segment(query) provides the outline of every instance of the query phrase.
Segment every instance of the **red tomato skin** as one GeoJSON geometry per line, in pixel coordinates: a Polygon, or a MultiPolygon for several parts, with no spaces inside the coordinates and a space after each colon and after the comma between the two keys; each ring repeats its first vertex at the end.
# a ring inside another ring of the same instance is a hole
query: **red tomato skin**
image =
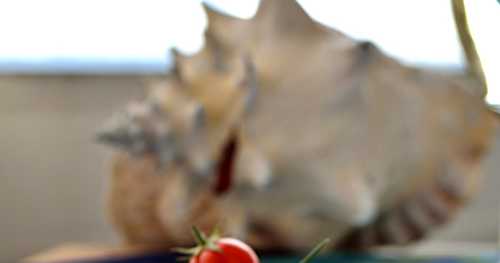
{"type": "Polygon", "coordinates": [[[189,263],[259,263],[259,260],[255,252],[246,244],[239,240],[231,238],[221,238],[216,243],[221,250],[220,252],[213,251],[207,250],[202,251],[199,255],[191,258],[189,263]]]}
{"type": "Polygon", "coordinates": [[[227,263],[227,261],[225,255],[219,252],[207,250],[203,250],[199,255],[195,256],[190,259],[189,263],[227,263]]]}
{"type": "Polygon", "coordinates": [[[225,257],[227,263],[259,263],[259,260],[256,254],[251,247],[239,240],[232,238],[223,238],[219,240],[218,239],[217,244],[221,249],[225,257]]]}

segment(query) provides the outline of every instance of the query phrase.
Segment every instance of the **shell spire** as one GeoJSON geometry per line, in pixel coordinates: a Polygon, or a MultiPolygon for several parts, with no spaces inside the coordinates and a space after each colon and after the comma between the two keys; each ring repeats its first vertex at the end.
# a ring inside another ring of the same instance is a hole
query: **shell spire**
{"type": "Polygon", "coordinates": [[[238,49],[243,42],[249,41],[253,38],[252,33],[252,27],[248,20],[241,19],[228,15],[224,14],[207,4],[203,2],[201,2],[207,16],[207,27],[205,33],[206,37],[207,35],[227,48],[238,49]]]}
{"type": "Polygon", "coordinates": [[[257,12],[253,20],[256,22],[262,22],[266,23],[266,27],[284,31],[288,33],[303,34],[308,34],[312,32],[322,33],[323,27],[313,20],[296,0],[285,1],[275,0],[261,0],[261,2],[257,12]]]}

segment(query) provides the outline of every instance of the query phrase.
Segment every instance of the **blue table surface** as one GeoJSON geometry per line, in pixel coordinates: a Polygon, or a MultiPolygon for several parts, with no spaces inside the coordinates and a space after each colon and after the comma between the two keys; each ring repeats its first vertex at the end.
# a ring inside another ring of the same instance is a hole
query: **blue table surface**
{"type": "MultiPolygon", "coordinates": [[[[425,263],[495,263],[499,262],[497,256],[491,254],[478,257],[459,258],[453,257],[446,257],[434,258],[430,257],[406,258],[385,257],[366,254],[355,254],[336,253],[328,255],[321,256],[313,260],[311,263],[323,263],[327,262],[342,263],[425,263]]],[[[153,254],[134,256],[120,258],[104,259],[89,261],[80,261],[77,263],[166,263],[183,262],[181,261],[177,261],[177,256],[167,253],[156,253],[153,254]]],[[[262,263],[298,263],[301,258],[298,257],[267,256],[269,257],[261,257],[262,263]]]]}

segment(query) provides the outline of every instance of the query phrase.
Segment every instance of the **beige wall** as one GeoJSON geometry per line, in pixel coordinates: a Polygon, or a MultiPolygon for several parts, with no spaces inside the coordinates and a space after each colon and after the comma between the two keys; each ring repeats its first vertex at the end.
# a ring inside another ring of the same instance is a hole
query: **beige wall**
{"type": "MultiPolygon", "coordinates": [[[[117,242],[117,238],[107,223],[104,206],[106,183],[106,176],[108,172],[107,160],[111,151],[93,142],[93,133],[111,113],[113,109],[118,109],[131,99],[141,97],[146,77],[133,76],[0,76],[0,179],[0,262],[14,262],[15,259],[60,243],[70,241],[94,241],[104,243],[117,242]]],[[[456,222],[436,235],[438,239],[454,239],[474,241],[495,241],[497,232],[496,225],[498,213],[498,187],[500,180],[494,170],[500,167],[498,161],[500,154],[497,150],[495,155],[488,160],[488,176],[485,191],[460,217],[456,222]]]]}
{"type": "Polygon", "coordinates": [[[113,233],[106,221],[104,210],[104,193],[107,171],[106,160],[110,154],[109,149],[93,143],[93,133],[111,113],[113,109],[117,109],[132,98],[139,98],[143,92],[143,78],[135,77],[56,77],[45,76],[41,77],[0,77],[0,177],[3,181],[0,185],[0,262],[26,255],[65,241],[98,241],[109,242],[114,239],[113,233]]]}

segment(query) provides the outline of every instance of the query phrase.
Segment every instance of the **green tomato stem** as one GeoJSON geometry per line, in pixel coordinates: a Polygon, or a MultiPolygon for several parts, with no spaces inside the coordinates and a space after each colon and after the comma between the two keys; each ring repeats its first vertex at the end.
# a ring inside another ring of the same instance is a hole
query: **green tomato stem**
{"type": "Polygon", "coordinates": [[[195,226],[193,226],[192,229],[192,231],[198,245],[202,246],[206,246],[207,244],[207,240],[204,234],[195,226]]]}

